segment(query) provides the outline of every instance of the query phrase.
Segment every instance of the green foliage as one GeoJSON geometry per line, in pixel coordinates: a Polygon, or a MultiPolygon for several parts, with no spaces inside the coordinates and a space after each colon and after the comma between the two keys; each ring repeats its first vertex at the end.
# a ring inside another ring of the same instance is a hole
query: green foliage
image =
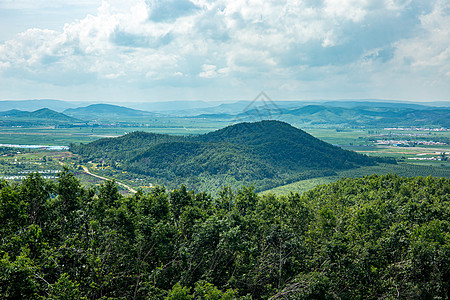
{"type": "Polygon", "coordinates": [[[37,299],[39,289],[41,288],[39,280],[39,275],[36,274],[37,268],[36,264],[29,256],[29,250],[25,248],[20,254],[13,258],[12,258],[6,253],[4,253],[0,261],[0,293],[4,299],[37,299]]]}
{"type": "Polygon", "coordinates": [[[187,287],[182,287],[178,282],[172,289],[169,293],[169,295],[164,299],[169,300],[188,300],[193,299],[192,294],[191,296],[190,291],[191,289],[187,287]]]}
{"type": "Polygon", "coordinates": [[[49,294],[48,299],[57,300],[64,300],[81,299],[81,294],[79,290],[79,284],[71,281],[68,274],[64,272],[55,283],[51,285],[49,294]]]}
{"type": "Polygon", "coordinates": [[[107,182],[95,190],[85,190],[67,169],[54,185],[35,174],[31,174],[18,186],[3,181],[0,186],[0,293],[3,299],[266,299],[358,299],[376,298],[431,299],[447,298],[450,292],[450,179],[427,177],[405,178],[390,174],[382,176],[375,175],[351,179],[342,179],[335,183],[320,186],[301,195],[292,193],[285,196],[257,195],[251,187],[234,191],[228,186],[217,192],[217,197],[191,191],[184,186],[171,191],[158,186],[147,194],[140,192],[126,198],[120,195],[114,182],[107,182]]]}
{"type": "Polygon", "coordinates": [[[183,287],[178,283],[172,288],[168,296],[164,299],[169,300],[183,300],[187,299],[210,300],[230,300],[237,299],[237,291],[229,289],[227,291],[223,292],[216,287],[212,284],[204,281],[200,281],[195,284],[194,290],[195,291],[191,292],[191,288],[187,287],[183,287]]]}
{"type": "Polygon", "coordinates": [[[20,197],[27,205],[28,219],[30,223],[42,225],[42,224],[47,216],[46,206],[50,197],[54,190],[54,186],[52,182],[46,181],[37,173],[31,173],[27,178],[23,180],[19,190],[20,197]]]}
{"type": "Polygon", "coordinates": [[[336,171],[350,169],[364,165],[373,165],[380,161],[387,161],[386,159],[372,158],[334,146],[317,139],[301,130],[279,121],[264,121],[255,123],[240,123],[210,133],[197,136],[184,137],[136,132],[117,138],[102,139],[86,145],[72,145],[71,151],[82,155],[85,161],[94,160],[105,161],[116,170],[125,170],[132,174],[144,175],[155,183],[163,184],[171,188],[184,184],[197,191],[215,191],[226,184],[236,189],[244,185],[254,185],[258,191],[304,179],[326,176],[336,175],[336,171]]]}
{"type": "Polygon", "coordinates": [[[1,236],[5,236],[12,233],[16,231],[20,228],[25,225],[28,219],[27,206],[27,200],[20,196],[20,194],[17,188],[9,185],[5,180],[0,183],[0,226],[1,230],[0,232],[1,236]]]}

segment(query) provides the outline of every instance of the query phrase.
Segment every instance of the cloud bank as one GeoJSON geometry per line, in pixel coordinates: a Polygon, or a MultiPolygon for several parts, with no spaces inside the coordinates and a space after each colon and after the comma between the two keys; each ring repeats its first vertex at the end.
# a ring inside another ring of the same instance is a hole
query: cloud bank
{"type": "Polygon", "coordinates": [[[103,1],[96,13],[64,25],[60,31],[32,27],[0,45],[0,73],[3,93],[0,97],[27,97],[34,92],[44,97],[97,99],[102,98],[124,98],[169,100],[174,99],[221,99],[250,98],[263,89],[276,99],[290,99],[374,97],[419,100],[450,100],[450,2],[443,0],[430,1],[398,0],[325,0],[321,1],[301,0],[139,0],[117,2],[103,1]]]}

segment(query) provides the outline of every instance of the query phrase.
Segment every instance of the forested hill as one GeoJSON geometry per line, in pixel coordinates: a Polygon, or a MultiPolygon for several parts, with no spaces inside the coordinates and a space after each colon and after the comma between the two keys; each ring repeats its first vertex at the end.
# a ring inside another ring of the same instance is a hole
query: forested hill
{"type": "Polygon", "coordinates": [[[159,134],[143,132],[134,132],[115,138],[105,138],[94,141],[88,144],[70,145],[72,151],[80,154],[91,159],[100,158],[109,158],[118,161],[125,161],[128,159],[132,158],[151,147],[158,144],[179,141],[184,141],[186,138],[179,136],[173,136],[165,134],[159,134]]]}
{"type": "Polygon", "coordinates": [[[23,126],[37,124],[69,124],[82,122],[81,120],[66,115],[62,113],[57,112],[47,108],[43,108],[32,112],[26,111],[17,110],[15,109],[3,112],[0,112],[0,125],[6,125],[11,126],[18,125],[23,126]]]}
{"type": "Polygon", "coordinates": [[[283,140],[300,144],[306,145],[310,143],[312,148],[319,143],[327,144],[315,138],[302,130],[296,128],[285,122],[270,120],[263,121],[250,123],[246,122],[240,123],[223,128],[197,137],[196,140],[207,142],[223,142],[254,145],[259,145],[276,142],[283,140]]]}
{"type": "Polygon", "coordinates": [[[376,159],[339,148],[319,140],[301,130],[281,121],[262,121],[254,123],[240,123],[203,135],[187,137],[172,136],[137,132],[117,138],[104,139],[85,145],[72,146],[71,150],[88,160],[101,159],[112,166],[128,172],[150,176],[157,183],[172,187],[181,183],[187,184],[190,188],[209,190],[228,184],[235,187],[250,184],[254,184],[260,190],[307,178],[334,174],[335,170],[352,168],[376,163],[376,159]]]}
{"type": "Polygon", "coordinates": [[[273,195],[259,196],[249,187],[234,191],[227,188],[217,190],[215,199],[206,193],[189,192],[184,186],[169,191],[157,186],[148,195],[141,192],[123,198],[114,182],[107,182],[96,189],[84,189],[71,173],[64,171],[56,182],[46,181],[38,174],[31,174],[19,185],[0,181],[0,295],[5,299],[162,299],[170,300],[217,299],[227,300],[242,299],[447,299],[450,293],[450,180],[443,178],[402,178],[395,175],[378,176],[374,175],[356,179],[342,179],[335,183],[318,187],[302,195],[294,194],[278,197],[273,195]]]}
{"type": "Polygon", "coordinates": [[[302,130],[294,127],[287,123],[278,121],[262,121],[253,123],[241,123],[224,128],[204,135],[198,136],[197,140],[204,142],[227,143],[244,145],[253,149],[253,152],[266,159],[275,165],[284,166],[295,169],[300,165],[303,167],[324,167],[334,169],[339,169],[352,167],[362,165],[372,164],[373,160],[366,156],[331,145],[314,137],[302,130]]]}

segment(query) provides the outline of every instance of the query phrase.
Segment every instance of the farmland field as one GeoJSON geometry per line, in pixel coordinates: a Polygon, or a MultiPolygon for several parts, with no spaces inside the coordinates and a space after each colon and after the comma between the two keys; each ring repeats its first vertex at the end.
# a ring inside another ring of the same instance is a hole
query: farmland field
{"type": "Polygon", "coordinates": [[[340,171],[337,176],[331,176],[304,180],[278,187],[262,192],[262,194],[274,193],[278,195],[283,194],[287,194],[291,192],[298,193],[302,193],[313,188],[318,185],[327,184],[336,181],[341,178],[346,178],[361,177],[373,174],[384,175],[390,173],[394,173],[404,177],[427,176],[450,178],[450,163],[446,162],[446,164],[441,164],[437,166],[424,165],[407,163],[400,163],[396,165],[386,164],[381,164],[377,166],[362,167],[351,170],[340,171]]]}
{"type": "Polygon", "coordinates": [[[184,120],[177,120],[162,125],[152,124],[138,126],[132,124],[128,126],[115,125],[98,127],[75,127],[67,128],[39,127],[25,128],[21,127],[11,128],[2,128],[0,132],[0,144],[21,144],[34,145],[38,144],[53,145],[68,145],[71,143],[85,143],[106,137],[117,137],[135,131],[141,131],[157,133],[178,135],[199,134],[206,133],[228,125],[228,123],[223,124],[207,122],[199,123],[195,123],[191,121],[184,123],[184,120]]]}

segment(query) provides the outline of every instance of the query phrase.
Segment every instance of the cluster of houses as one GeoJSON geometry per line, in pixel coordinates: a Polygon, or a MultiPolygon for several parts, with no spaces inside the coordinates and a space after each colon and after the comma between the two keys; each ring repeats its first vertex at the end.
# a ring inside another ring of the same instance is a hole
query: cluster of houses
{"type": "Polygon", "coordinates": [[[450,131],[450,128],[442,128],[444,127],[438,128],[432,128],[414,127],[407,127],[409,128],[403,127],[394,127],[392,128],[384,128],[384,130],[389,130],[394,131],[392,130],[405,131],[450,131]]]}
{"type": "Polygon", "coordinates": [[[442,142],[428,141],[420,141],[400,140],[378,140],[377,139],[376,144],[381,145],[386,145],[404,147],[409,147],[419,145],[445,145],[447,144],[442,142]]]}

